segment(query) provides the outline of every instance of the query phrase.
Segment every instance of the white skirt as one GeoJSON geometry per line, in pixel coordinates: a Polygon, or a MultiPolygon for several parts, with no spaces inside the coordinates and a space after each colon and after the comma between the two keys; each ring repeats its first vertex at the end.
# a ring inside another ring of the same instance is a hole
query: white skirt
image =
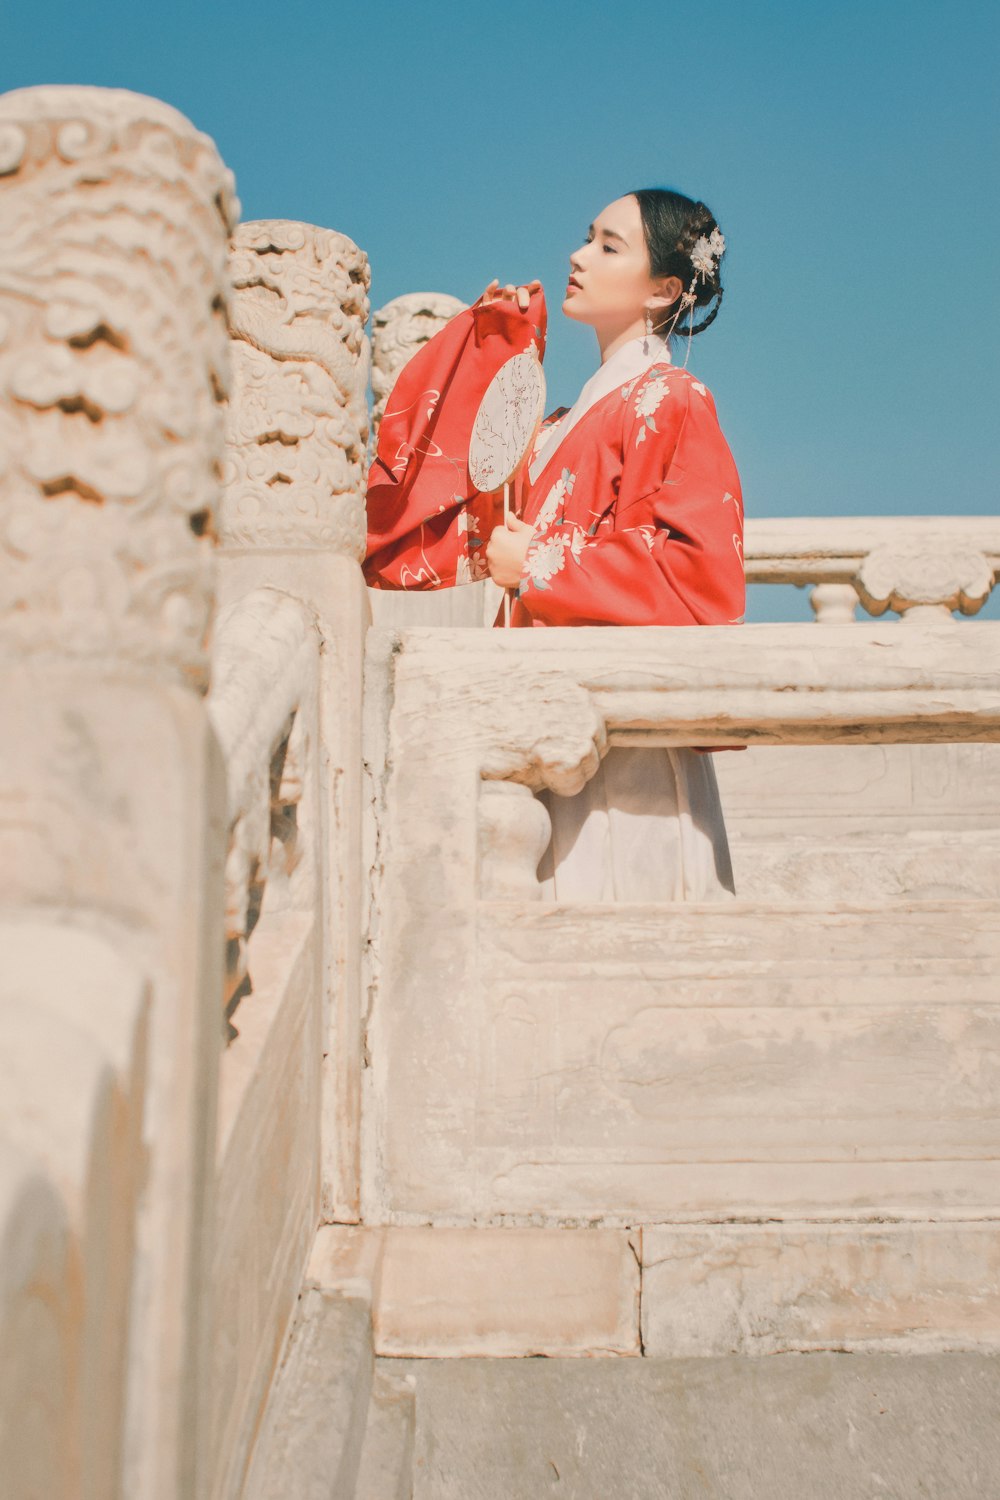
{"type": "Polygon", "coordinates": [[[735,895],[732,867],[712,755],[691,749],[612,747],[593,778],[575,796],[563,797],[546,791],[540,795],[552,822],[552,839],[538,870],[544,899],[577,902],[661,902],[725,900],[735,895]]]}

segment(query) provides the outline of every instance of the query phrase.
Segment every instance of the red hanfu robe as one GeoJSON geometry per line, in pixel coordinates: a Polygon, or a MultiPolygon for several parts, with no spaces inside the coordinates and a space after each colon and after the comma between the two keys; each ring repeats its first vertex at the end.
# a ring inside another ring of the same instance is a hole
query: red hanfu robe
{"type": "MultiPolygon", "coordinates": [[[[563,437],[557,433],[534,483],[523,470],[516,485],[516,509],[535,527],[512,612],[514,626],[727,624],[741,621],[745,600],[740,482],[708,389],[688,371],[658,362],[595,402],[563,437]]],[[[467,475],[471,427],[486,385],[505,360],[535,341],[541,353],[545,328],[544,300],[536,293],[526,313],[510,303],[477,304],[455,318],[404,367],[390,398],[369,483],[369,541],[364,573],[370,585],[393,588],[440,587],[485,576],[485,547],[494,524],[502,524],[498,497],[479,497],[467,475]]]]}
{"type": "MultiPolygon", "coordinates": [[[[705,384],[669,363],[666,347],[655,342],[646,357],[641,341],[610,358],[554,433],[564,408],[547,419],[515,487],[516,510],[534,526],[512,612],[513,626],[736,624],[742,618],[745,594],[742,555],[742,503],[738,476],[705,384]]],[[[485,388],[505,360],[535,340],[541,353],[545,327],[544,303],[538,294],[524,314],[510,303],[477,304],[451,321],[400,373],[382,425],[369,488],[369,535],[365,574],[370,585],[386,588],[437,588],[486,576],[485,548],[494,525],[503,523],[498,497],[478,497],[467,472],[471,430],[485,388]]],[[[581,792],[571,799],[539,794],[549,813],[552,835],[539,878],[549,900],[724,900],[735,887],[710,748],[613,747],[581,792]]]]}
{"type": "Polygon", "coordinates": [[[471,480],[468,465],[472,426],[488,384],[506,361],[534,344],[542,357],[547,317],[542,291],[533,295],[525,312],[509,302],[477,303],[448,322],[402,369],[391,392],[379,430],[377,455],[370,469],[367,491],[368,537],[364,573],[369,586],[386,589],[430,589],[471,582],[487,576],[485,549],[494,525],[503,522],[502,495],[480,495],[471,480]]]}

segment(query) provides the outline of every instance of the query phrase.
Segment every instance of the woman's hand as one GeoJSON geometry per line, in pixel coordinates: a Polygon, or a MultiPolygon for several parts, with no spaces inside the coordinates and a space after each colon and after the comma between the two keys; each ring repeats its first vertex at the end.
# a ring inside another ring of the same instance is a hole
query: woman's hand
{"type": "Polygon", "coordinates": [[[515,587],[519,583],[524,561],[534,529],[531,524],[522,521],[512,514],[507,515],[506,526],[495,526],[485,550],[490,575],[495,582],[505,588],[515,587]]]}
{"type": "Polygon", "coordinates": [[[516,300],[520,311],[527,311],[531,294],[541,286],[540,280],[535,279],[528,283],[517,286],[509,284],[500,289],[498,278],[494,278],[485,289],[481,299],[483,303],[506,299],[516,300]]]}

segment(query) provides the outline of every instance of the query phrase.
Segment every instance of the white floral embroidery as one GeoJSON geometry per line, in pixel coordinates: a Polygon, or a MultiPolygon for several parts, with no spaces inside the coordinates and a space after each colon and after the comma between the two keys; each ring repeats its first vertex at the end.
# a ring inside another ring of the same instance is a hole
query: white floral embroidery
{"type": "Polygon", "coordinates": [[[635,440],[636,447],[645,440],[647,430],[658,431],[653,417],[663,400],[669,393],[666,376],[659,376],[647,382],[634,401],[634,409],[637,416],[642,418],[644,425],[640,427],[635,440]]]}
{"type": "Polygon", "coordinates": [[[546,589],[550,579],[565,568],[567,554],[578,563],[588,543],[587,535],[580,526],[574,524],[538,542],[531,542],[525,561],[525,570],[528,582],[538,588],[546,589]]]}
{"type": "Polygon", "coordinates": [[[708,395],[708,391],[705,385],[698,381],[692,381],[692,389],[701,395],[706,396],[708,395]]]}
{"type": "Polygon", "coordinates": [[[667,384],[666,377],[657,377],[646,385],[635,400],[634,407],[636,415],[645,418],[653,416],[667,393],[667,384]]]}
{"type": "Polygon", "coordinates": [[[576,475],[564,468],[560,477],[552,487],[538,514],[535,524],[535,533],[539,534],[548,528],[565,504],[566,497],[572,493],[576,475]]]}
{"type": "Polygon", "coordinates": [[[565,564],[565,554],[566,539],[561,535],[557,534],[529,548],[526,560],[526,567],[531,583],[538,587],[545,587],[549,579],[562,570],[565,564]]]}

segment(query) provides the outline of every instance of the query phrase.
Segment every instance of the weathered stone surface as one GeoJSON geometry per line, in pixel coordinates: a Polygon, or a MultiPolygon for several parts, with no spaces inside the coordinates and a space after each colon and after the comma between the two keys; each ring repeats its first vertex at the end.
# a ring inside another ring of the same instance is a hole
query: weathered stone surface
{"type": "Polygon", "coordinates": [[[413,1459],[415,1424],[415,1377],[394,1375],[384,1364],[376,1367],[354,1500],[411,1500],[413,1492],[413,1459]]]}
{"type": "Polygon", "coordinates": [[[813,586],[810,591],[810,603],[818,624],[839,624],[855,622],[858,602],[858,594],[853,584],[831,583],[820,583],[813,586]]]}
{"type": "Polygon", "coordinates": [[[480,924],[473,994],[438,992],[437,1001],[388,1031],[394,1093],[381,1143],[392,1214],[570,1216],[625,1223],[679,1216],[908,1208],[979,1207],[999,1201],[994,1146],[999,1104],[990,1063],[1000,1017],[994,996],[998,937],[994,908],[986,902],[955,908],[945,901],[857,911],[799,904],[761,913],[755,906],[586,908],[498,905],[480,924]],[[438,1123],[416,1135],[405,1126],[414,1116],[438,1123]]]}
{"type": "Polygon", "coordinates": [[[860,565],[856,578],[859,597],[869,614],[880,615],[892,608],[907,617],[927,610],[948,616],[955,609],[968,616],[977,613],[989,597],[994,581],[994,561],[978,548],[962,544],[946,531],[935,538],[898,537],[869,553],[860,565]]]}
{"type": "MultiPolygon", "coordinates": [[[[27,1370],[43,1365],[60,1351],[64,1365],[58,1385],[23,1392],[24,1442],[15,1446],[6,1480],[17,1494],[31,1495],[37,1465],[49,1465],[48,1444],[72,1469],[66,1488],[92,1500],[116,1494],[122,1459],[130,1303],[133,1287],[137,1217],[145,1167],[143,1138],[149,988],[133,965],[104,937],[27,916],[0,924],[0,1141],[22,1163],[11,1184],[26,1213],[22,1232],[9,1225],[4,1232],[22,1247],[0,1271],[20,1288],[7,1309],[10,1337],[3,1359],[15,1370],[22,1356],[27,1370]],[[45,1197],[56,1198],[58,1210],[42,1235],[45,1197]],[[23,1343],[37,1319],[40,1348],[33,1354],[23,1343]],[[52,1401],[50,1434],[38,1425],[44,1401],[52,1401]],[[61,1259],[65,1286],[52,1286],[54,1253],[61,1259]]],[[[9,1382],[6,1405],[0,1400],[0,1432],[16,1408],[9,1382]]]]}
{"type": "Polygon", "coordinates": [[[740,899],[835,901],[845,899],[877,905],[891,900],[1000,899],[1000,744],[973,744],[770,747],[765,751],[714,757],[740,899]]]}
{"type": "MultiPolygon", "coordinates": [[[[322,1201],[325,1219],[357,1219],[360,1190],[360,1100],[362,1057],[360,957],[364,893],[361,869],[362,780],[361,705],[364,639],[370,620],[364,584],[358,564],[352,557],[326,553],[318,547],[277,551],[249,548],[221,554],[219,570],[221,617],[262,593],[277,595],[306,616],[319,647],[319,666],[306,696],[299,696],[294,731],[287,744],[298,770],[292,821],[284,817],[285,801],[270,809],[279,815],[281,838],[270,845],[268,902],[313,915],[322,955],[323,1092],[322,1201]]],[[[286,694],[286,681],[259,672],[255,687],[240,700],[248,706],[259,703],[262,723],[272,722],[275,708],[286,694]]],[[[245,666],[251,676],[258,659],[255,652],[245,666]]]]}
{"type": "MultiPolygon", "coordinates": [[[[0,794],[9,804],[31,807],[31,818],[0,827],[0,859],[11,904],[76,912],[78,922],[104,932],[110,923],[124,954],[148,977],[152,996],[145,1126],[148,1154],[139,1220],[136,1293],[131,1306],[129,1400],[135,1403],[130,1452],[151,1470],[193,1460],[196,1398],[208,1356],[209,1238],[193,1228],[211,1221],[218,1057],[221,1043],[222,950],[222,880],[225,794],[221,761],[202,698],[179,684],[156,686],[55,669],[0,674],[6,729],[0,749],[0,794]]],[[[129,1496],[147,1500],[137,1478],[129,1496]]]]}
{"type": "Polygon", "coordinates": [[[643,1341],[646,1354],[669,1356],[770,1353],[826,1349],[913,1352],[1000,1349],[1000,1220],[947,1222],[731,1224],[647,1227],[643,1233],[643,1341]]]}
{"type": "Polygon", "coordinates": [[[330,1500],[334,1497],[352,1497],[361,1459],[374,1371],[368,1303],[309,1289],[302,1296],[242,1494],[245,1500],[330,1500]]]}
{"type": "MultiPolygon", "coordinates": [[[[0,1349],[0,1449],[5,1495],[11,1500],[34,1500],[38,1496],[66,1496],[83,1493],[81,1466],[81,1340],[82,1268],[60,1192],[31,1153],[20,1150],[0,1134],[0,1349]]],[[[121,1410],[111,1396],[104,1410],[120,1423],[121,1410]]]]}
{"type": "MultiPolygon", "coordinates": [[[[262,590],[285,599],[284,616],[303,615],[320,654],[320,669],[311,671],[307,694],[296,688],[295,718],[275,786],[277,800],[268,813],[262,780],[275,771],[256,735],[245,735],[232,769],[253,765],[252,801],[235,819],[228,880],[230,951],[247,941],[250,921],[240,916],[246,886],[250,917],[266,870],[269,902],[315,913],[322,968],[323,1087],[322,1212],[328,1218],[350,1219],[358,1216],[360,1111],[361,789],[360,708],[363,642],[370,616],[358,559],[363,555],[365,530],[363,489],[367,460],[369,347],[367,337],[369,267],[365,254],[342,234],[304,223],[265,219],[238,227],[231,251],[233,391],[228,410],[225,482],[220,529],[220,601],[249,627],[262,590]],[[267,860],[268,841],[279,866],[267,860]]],[[[266,637],[244,651],[249,685],[242,705],[262,710],[254,726],[273,731],[275,715],[297,680],[291,657],[277,674],[269,669],[266,637]]],[[[250,952],[230,970],[233,988],[254,965],[250,952]]]]}
{"type": "Polygon", "coordinates": [[[237,1493],[261,1421],[291,1311],[295,1306],[319,1213],[321,1089],[321,995],[315,920],[301,913],[287,912],[262,918],[254,990],[239,1013],[241,1031],[222,1056],[220,1074],[216,1223],[213,1238],[212,1282],[214,1297],[212,1372],[209,1402],[213,1471],[209,1495],[224,1500],[237,1493]]]}
{"type": "Polygon", "coordinates": [[[380,628],[435,627],[481,628],[492,624],[497,611],[496,590],[488,591],[485,581],[441,590],[395,590],[372,588],[368,590],[373,623],[380,628]]]}
{"type": "Polygon", "coordinates": [[[1000,1431],[995,1417],[1000,1391],[1000,1357],[956,1355],[910,1357],[817,1354],[743,1359],[607,1361],[415,1361],[402,1366],[416,1376],[417,1420],[414,1500],[539,1500],[545,1496],[572,1496],[574,1500],[889,1500],[982,1500],[994,1494],[1000,1465],[1000,1431]]]}
{"type": "MultiPolygon", "coordinates": [[[[108,939],[150,986],[150,1022],[133,1289],[128,1308],[124,1465],[120,1471],[103,1425],[84,1432],[107,1468],[94,1491],[85,1477],[80,1493],[154,1500],[197,1489],[203,1480],[210,1293],[210,1239],[221,972],[222,765],[203,702],[215,574],[212,546],[228,374],[226,247],[236,210],[231,178],[210,141],[167,105],[122,91],[43,87],[0,99],[0,212],[5,228],[5,270],[0,302],[0,510],[5,579],[0,594],[0,693],[6,714],[0,756],[0,802],[24,813],[0,825],[0,861],[7,904],[46,912],[108,939]]],[[[130,1201],[127,1192],[94,1244],[113,1295],[95,1314],[109,1338],[120,1336],[129,1265],[119,1231],[130,1201]]],[[[79,1377],[117,1422],[115,1381],[97,1361],[79,1377]]],[[[97,1053],[82,1039],[66,1119],[86,1113],[86,1065],[97,1053]]],[[[114,1092],[105,1074],[89,1122],[97,1138],[115,1112],[114,1092]]],[[[112,1153],[95,1151],[94,1191],[107,1192],[112,1153]]],[[[42,1072],[35,1080],[35,1098],[63,1098],[42,1072]]]]}
{"type": "Polygon", "coordinates": [[[230,604],[219,614],[212,651],[213,679],[208,708],[226,762],[228,815],[226,877],[227,1015],[253,987],[249,953],[250,938],[265,903],[271,913],[284,904],[315,909],[317,880],[317,707],[320,639],[311,615],[302,603],[275,589],[257,589],[230,604]]]}
{"type": "Polygon", "coordinates": [[[335,1292],[371,1303],[377,1299],[380,1290],[385,1231],[360,1225],[323,1224],[315,1236],[305,1276],[305,1285],[327,1292],[335,1292]]]}
{"type": "MultiPolygon", "coordinates": [[[[994,627],[978,625],[944,633],[912,627],[746,627],[743,631],[527,632],[523,641],[458,632],[407,631],[370,656],[368,754],[375,796],[368,861],[374,872],[366,1218],[389,1224],[556,1224],[583,1220],[608,1227],[674,1220],[976,1216],[1000,1205],[995,1143],[1000,1107],[992,1065],[1000,1023],[995,981],[1000,939],[994,901],[946,882],[865,895],[827,879],[813,892],[783,891],[775,904],[572,906],[531,899],[532,830],[508,827],[521,794],[509,794],[497,819],[492,779],[573,791],[605,744],[726,740],[744,723],[769,743],[833,740],[838,756],[859,753],[859,783],[878,782],[883,741],[995,734],[994,627]]],[[[888,780],[867,798],[903,831],[918,805],[942,834],[952,825],[934,801],[935,762],[915,756],[903,787],[888,780]]],[[[736,760],[756,764],[761,802],[768,800],[767,755],[793,752],[756,749],[736,760]]],[[[816,821],[823,769],[800,798],[803,824],[816,821]]],[[[794,804],[779,767],[775,805],[794,804]]],[[[835,809],[849,808],[851,777],[844,776],[835,809]]],[[[949,763],[956,746],[919,747],[949,763]]]]}
{"type": "Polygon", "coordinates": [[[551,837],[551,824],[549,815],[541,801],[533,797],[529,789],[513,781],[485,781],[481,787],[478,811],[479,861],[478,869],[480,890],[485,900],[541,900],[542,890],[536,871],[551,837]]]}
{"type": "Polygon", "coordinates": [[[1000,570],[1000,521],[993,515],[894,516],[785,517],[781,518],[747,517],[743,550],[748,582],[804,584],[853,581],[865,557],[879,549],[892,547],[902,541],[928,554],[938,548],[949,550],[958,545],[984,553],[995,570],[1000,570]]]}
{"type": "Polygon", "coordinates": [[[374,1316],[376,1353],[421,1356],[632,1355],[639,1354],[639,1239],[633,1234],[595,1230],[459,1229],[414,1227],[387,1229],[379,1295],[374,1316]]]}

